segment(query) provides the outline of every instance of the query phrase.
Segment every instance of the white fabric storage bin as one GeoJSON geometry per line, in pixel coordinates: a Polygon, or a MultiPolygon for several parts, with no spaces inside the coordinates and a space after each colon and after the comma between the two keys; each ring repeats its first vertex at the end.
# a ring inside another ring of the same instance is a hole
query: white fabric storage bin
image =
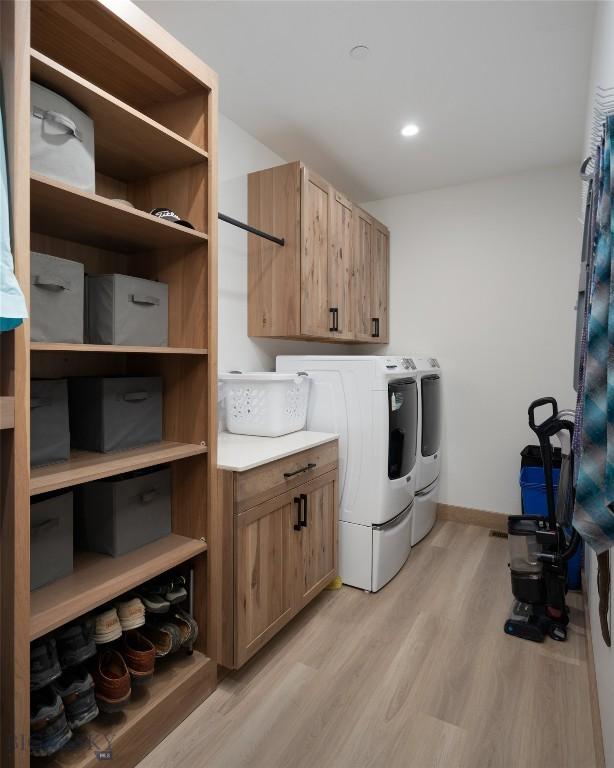
{"type": "Polygon", "coordinates": [[[270,437],[275,437],[304,429],[306,421],[310,383],[308,376],[303,373],[292,374],[276,373],[232,373],[220,375],[222,384],[227,430],[231,433],[270,437]]]}
{"type": "Polygon", "coordinates": [[[95,186],[94,122],[89,117],[69,101],[55,92],[31,81],[30,149],[31,170],[83,190],[94,193],[95,186]]]}

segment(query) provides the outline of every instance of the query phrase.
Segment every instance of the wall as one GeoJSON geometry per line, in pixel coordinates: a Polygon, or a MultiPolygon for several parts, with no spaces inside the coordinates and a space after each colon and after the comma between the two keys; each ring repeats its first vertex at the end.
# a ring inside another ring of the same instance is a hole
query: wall
{"type": "Polygon", "coordinates": [[[520,448],[535,440],[527,425],[527,406],[532,399],[553,394],[564,408],[575,406],[572,378],[575,315],[573,309],[577,286],[581,230],[578,218],[580,194],[576,166],[566,166],[377,201],[365,206],[391,229],[390,353],[422,353],[438,356],[444,373],[444,455],[440,502],[509,514],[519,512],[518,468],[520,448]]]}
{"type": "MultiPolygon", "coordinates": [[[[343,345],[261,339],[250,339],[247,335],[247,233],[224,222],[219,222],[219,371],[240,370],[244,371],[275,370],[275,354],[294,354],[347,353],[347,348],[343,345]]],[[[219,211],[242,221],[247,222],[247,173],[287,162],[229,120],[220,114],[219,135],[219,211]]]]}
{"type": "MultiPolygon", "coordinates": [[[[598,690],[606,764],[608,768],[614,768],[614,687],[614,649],[608,649],[601,636],[598,610],[597,569],[596,559],[592,551],[587,550],[586,563],[586,580],[588,589],[590,621],[592,630],[593,649],[598,690]]],[[[587,124],[585,148],[588,153],[594,94],[597,86],[606,87],[614,87],[614,25],[614,3],[598,3],[596,15],[593,57],[587,109],[587,124]]],[[[613,612],[610,604],[610,618],[613,612]]]]}

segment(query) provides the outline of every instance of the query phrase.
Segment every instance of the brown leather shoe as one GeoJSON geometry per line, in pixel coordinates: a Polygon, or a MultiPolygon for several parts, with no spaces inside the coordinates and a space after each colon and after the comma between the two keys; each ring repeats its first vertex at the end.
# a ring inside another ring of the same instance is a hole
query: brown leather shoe
{"type": "Polygon", "coordinates": [[[148,623],[139,630],[154,646],[156,658],[160,658],[176,651],[181,647],[182,639],[179,629],[174,624],[166,623],[158,627],[148,623]]]}
{"type": "Polygon", "coordinates": [[[132,679],[132,683],[136,686],[145,684],[153,678],[156,650],[152,642],[148,639],[139,630],[132,630],[124,633],[123,638],[121,652],[130,673],[132,679]]]}
{"type": "Polygon", "coordinates": [[[101,711],[110,713],[121,711],[129,700],[131,695],[131,678],[126,664],[120,653],[115,650],[107,650],[100,653],[94,660],[92,675],[95,685],[95,695],[98,706],[101,711]]]}

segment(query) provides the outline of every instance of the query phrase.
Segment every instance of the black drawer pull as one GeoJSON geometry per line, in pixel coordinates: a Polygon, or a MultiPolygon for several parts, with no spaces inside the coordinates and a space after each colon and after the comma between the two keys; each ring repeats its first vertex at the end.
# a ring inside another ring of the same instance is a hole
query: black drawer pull
{"type": "Polygon", "coordinates": [[[332,313],[332,324],[329,328],[329,332],[339,332],[338,321],[338,307],[331,307],[329,310],[330,313],[332,313]]]}
{"type": "Polygon", "coordinates": [[[290,472],[285,472],[283,476],[287,479],[304,472],[309,471],[313,469],[317,466],[316,463],[308,463],[307,465],[294,471],[290,472]]]}
{"type": "Polygon", "coordinates": [[[301,527],[307,527],[308,503],[308,498],[306,494],[300,494],[300,498],[303,503],[303,516],[301,522],[301,527]]]}
{"type": "Polygon", "coordinates": [[[294,502],[297,506],[297,521],[293,526],[295,531],[301,531],[302,529],[301,508],[302,506],[300,497],[294,497],[294,502]]]}
{"type": "Polygon", "coordinates": [[[380,321],[378,317],[373,317],[372,320],[373,329],[372,334],[371,334],[373,338],[378,338],[380,335],[380,321]]]}

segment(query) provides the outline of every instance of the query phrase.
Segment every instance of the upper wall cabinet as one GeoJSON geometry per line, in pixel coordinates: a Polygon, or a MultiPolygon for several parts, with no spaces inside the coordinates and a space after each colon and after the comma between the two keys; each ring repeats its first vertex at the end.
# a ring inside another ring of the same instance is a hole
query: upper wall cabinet
{"type": "Polygon", "coordinates": [[[329,341],[385,343],[388,339],[388,260],[389,232],[385,227],[356,206],[321,177],[299,162],[295,162],[250,174],[248,180],[248,213],[250,225],[286,239],[283,247],[253,235],[248,237],[248,332],[250,336],[321,339],[329,341]]]}

